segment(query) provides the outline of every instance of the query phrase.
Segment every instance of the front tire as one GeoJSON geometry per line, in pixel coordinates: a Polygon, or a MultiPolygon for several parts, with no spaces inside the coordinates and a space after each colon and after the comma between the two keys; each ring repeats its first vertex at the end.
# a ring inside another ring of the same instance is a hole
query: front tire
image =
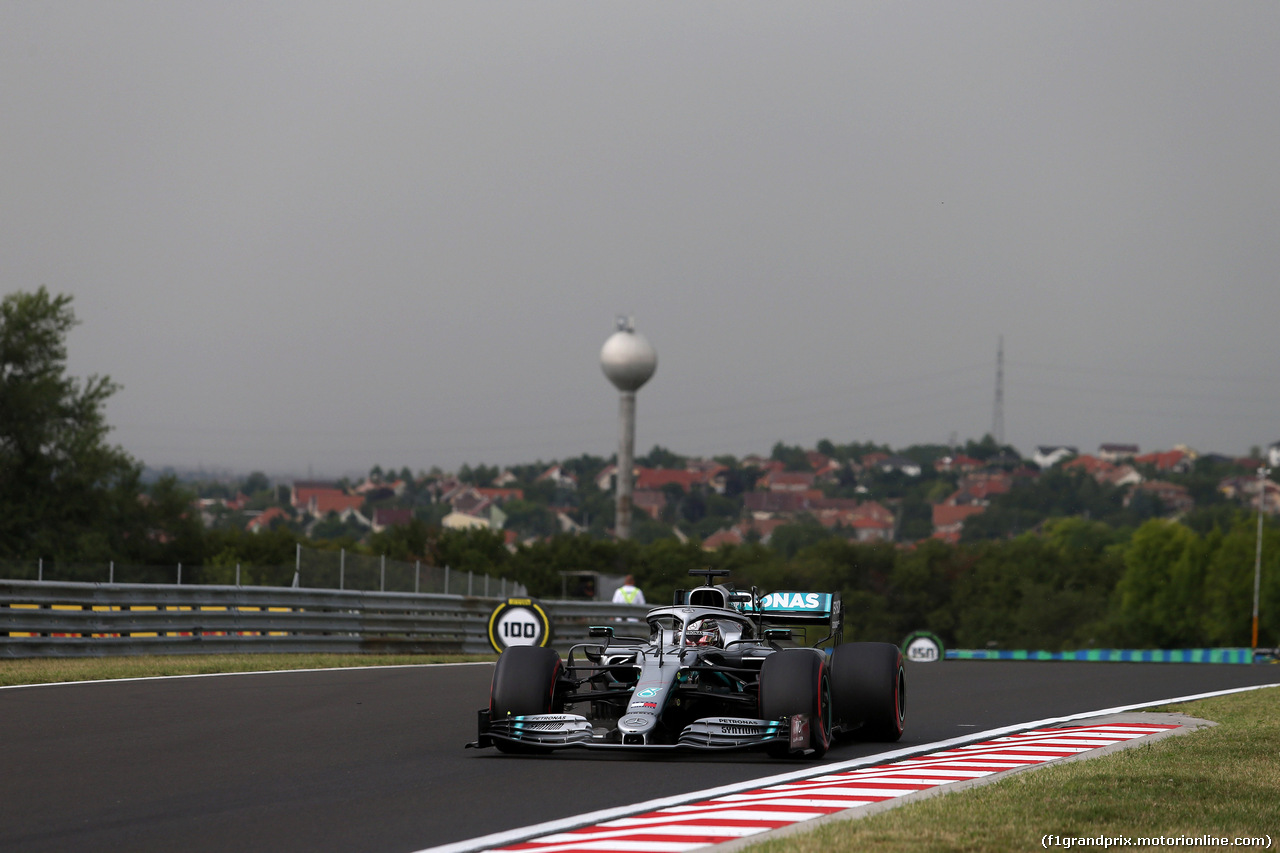
{"type": "MultiPolygon", "coordinates": [[[[532,646],[514,646],[505,650],[499,657],[492,681],[490,707],[490,721],[509,717],[551,713],[556,707],[555,687],[562,668],[560,656],[555,649],[532,646]]],[[[535,747],[494,739],[494,745],[500,752],[513,753],[537,751],[535,747]]]]}
{"type": "MultiPolygon", "coordinates": [[[[824,756],[830,745],[833,719],[832,715],[831,682],[823,654],[807,649],[785,649],[768,656],[764,661],[760,671],[759,702],[761,718],[771,721],[804,713],[810,717],[810,757],[816,759],[824,756]]],[[[785,757],[790,754],[787,744],[774,744],[770,748],[770,754],[776,757],[785,757]]]]}
{"type": "Polygon", "coordinates": [[[905,722],[905,672],[901,651],[891,643],[847,643],[836,647],[831,657],[831,675],[835,712],[843,728],[853,729],[854,736],[864,740],[884,742],[897,742],[903,734],[905,722]]]}

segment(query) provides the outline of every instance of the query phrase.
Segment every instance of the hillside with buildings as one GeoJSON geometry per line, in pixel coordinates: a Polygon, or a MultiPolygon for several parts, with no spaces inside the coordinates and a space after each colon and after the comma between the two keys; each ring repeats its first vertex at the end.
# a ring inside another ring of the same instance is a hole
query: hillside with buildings
{"type": "MultiPolygon", "coordinates": [[[[780,544],[832,536],[858,542],[890,542],[904,545],[932,538],[952,543],[1004,538],[1035,529],[1049,518],[1082,516],[1129,529],[1155,517],[1207,523],[1224,511],[1257,506],[1260,490],[1264,513],[1280,513],[1280,484],[1257,476],[1260,465],[1280,468],[1280,441],[1256,457],[1234,458],[1180,447],[1145,452],[1135,444],[1103,444],[1091,453],[1067,446],[1042,446],[1027,458],[989,438],[960,447],[914,446],[903,449],[822,441],[813,449],[776,444],[769,456],[692,458],[655,446],[633,469],[634,538],[643,543],[667,538],[700,544],[706,551],[745,543],[780,544]]],[[[611,538],[616,465],[601,457],[583,456],[573,459],[508,467],[464,466],[456,472],[372,469],[360,482],[295,480],[272,484],[260,473],[240,482],[199,482],[199,506],[206,528],[286,529],[308,538],[361,541],[379,532],[418,521],[445,529],[486,529],[500,534],[511,548],[566,533],[611,538]]]]}

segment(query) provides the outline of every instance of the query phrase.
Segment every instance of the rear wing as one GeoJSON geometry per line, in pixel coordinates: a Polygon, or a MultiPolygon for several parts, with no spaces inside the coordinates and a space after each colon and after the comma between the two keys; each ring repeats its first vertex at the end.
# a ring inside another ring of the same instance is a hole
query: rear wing
{"type": "Polygon", "coordinates": [[[833,637],[839,642],[842,632],[843,613],[840,593],[824,593],[785,591],[778,591],[759,597],[757,607],[747,603],[741,606],[742,612],[760,619],[766,626],[801,627],[824,625],[829,626],[829,639],[833,637]]]}

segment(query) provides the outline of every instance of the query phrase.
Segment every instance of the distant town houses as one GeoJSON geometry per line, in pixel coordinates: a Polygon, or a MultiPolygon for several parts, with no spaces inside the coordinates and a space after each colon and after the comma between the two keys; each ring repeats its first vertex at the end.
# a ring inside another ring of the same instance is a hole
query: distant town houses
{"type": "MultiPolygon", "coordinates": [[[[1219,485],[1219,490],[1226,498],[1254,508],[1259,506],[1259,477],[1243,475],[1225,478],[1219,485]]],[[[1280,485],[1269,479],[1263,479],[1261,490],[1263,495],[1261,503],[1263,512],[1269,514],[1280,514],[1280,485]]]]}
{"type": "Polygon", "coordinates": [[[1156,480],[1136,483],[1123,499],[1124,506],[1129,507],[1140,496],[1150,496],[1158,500],[1168,515],[1182,515],[1194,508],[1194,502],[1186,486],[1156,480]]]}
{"type": "MultiPolygon", "coordinates": [[[[968,473],[984,468],[984,463],[980,460],[961,454],[943,456],[934,463],[934,470],[939,474],[958,473],[968,473]]],[[[1039,467],[1051,467],[1042,465],[1039,467]]]]}
{"type": "MultiPolygon", "coordinates": [[[[670,457],[681,461],[673,467],[634,466],[632,500],[636,518],[683,541],[702,535],[701,547],[710,550],[746,542],[769,544],[780,526],[799,524],[818,525],[850,541],[887,543],[903,548],[930,537],[948,542],[962,541],[966,528],[995,505],[1009,507],[1007,496],[1051,470],[1088,478],[1119,493],[1116,502],[1146,518],[1153,514],[1177,519],[1197,509],[1187,476],[1202,470],[1229,473],[1216,482],[1220,498],[1280,515],[1280,485],[1255,475],[1258,465],[1280,466],[1280,441],[1267,446],[1262,459],[1242,459],[1195,451],[1183,445],[1143,453],[1137,444],[1105,443],[1089,454],[1072,445],[1039,445],[1029,460],[987,448],[982,459],[955,450],[938,454],[936,448],[831,456],[815,450],[775,449],[775,458],[752,454],[737,460],[670,457]]],[[[327,536],[380,533],[422,518],[448,529],[487,529],[502,533],[510,547],[560,533],[602,532],[598,500],[616,488],[617,470],[614,464],[586,465],[575,459],[571,466],[558,463],[448,473],[384,475],[377,469],[358,483],[298,480],[287,486],[287,504],[249,511],[246,495],[200,501],[199,509],[206,522],[221,513],[239,513],[249,531],[263,531],[281,523],[311,533],[324,523],[327,536]],[[596,519],[583,508],[594,501],[596,519]]],[[[987,530],[1003,529],[993,520],[983,524],[987,530]]],[[[1196,494],[1204,494],[1203,478],[1196,494]]]]}

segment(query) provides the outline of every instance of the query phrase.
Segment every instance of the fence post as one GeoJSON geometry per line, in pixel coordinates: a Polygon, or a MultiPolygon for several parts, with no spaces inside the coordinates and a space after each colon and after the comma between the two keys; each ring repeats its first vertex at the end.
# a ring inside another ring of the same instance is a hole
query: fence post
{"type": "Polygon", "coordinates": [[[386,557],[385,553],[381,556],[380,577],[380,591],[385,593],[385,579],[386,557]]]}
{"type": "Polygon", "coordinates": [[[109,584],[114,584],[114,561],[110,561],[109,566],[109,584]]]}
{"type": "Polygon", "coordinates": [[[345,572],[345,547],[340,549],[340,578],[339,589],[340,591],[344,590],[345,572]]]}
{"type": "Polygon", "coordinates": [[[450,570],[447,564],[444,568],[444,587],[443,591],[446,596],[449,592],[449,578],[450,570]]]}
{"type": "Polygon", "coordinates": [[[414,590],[415,594],[419,594],[420,590],[420,559],[415,562],[415,586],[414,590]]]}
{"type": "Polygon", "coordinates": [[[39,557],[38,570],[38,581],[42,583],[43,577],[43,559],[39,557]]]}
{"type": "Polygon", "coordinates": [[[235,580],[235,585],[240,588],[241,582],[241,564],[237,562],[235,580]]]}
{"type": "Polygon", "coordinates": [[[182,564],[178,562],[177,567],[177,585],[181,585],[182,581],[182,564]]]}
{"type": "Polygon", "coordinates": [[[504,576],[501,580],[500,593],[500,597],[506,598],[506,579],[504,576]]]}
{"type": "Polygon", "coordinates": [[[468,569],[467,593],[468,597],[473,595],[473,572],[468,569]]]}
{"type": "Polygon", "coordinates": [[[299,542],[296,546],[295,567],[295,574],[293,579],[292,588],[300,588],[300,568],[301,546],[299,542]]]}
{"type": "Polygon", "coordinates": [[[485,576],[484,591],[484,595],[486,598],[489,597],[489,585],[490,577],[487,573],[485,576]]]}

